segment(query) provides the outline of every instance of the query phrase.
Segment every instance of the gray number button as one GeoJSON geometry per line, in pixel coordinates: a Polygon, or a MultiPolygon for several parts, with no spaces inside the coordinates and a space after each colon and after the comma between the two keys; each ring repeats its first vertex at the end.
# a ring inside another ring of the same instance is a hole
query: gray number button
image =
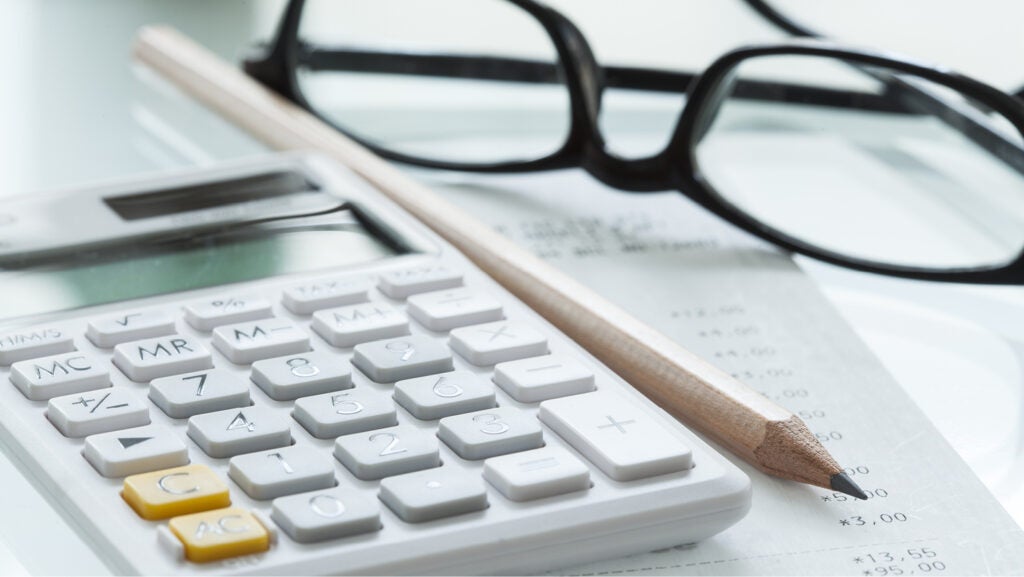
{"type": "Polygon", "coordinates": [[[443,343],[423,335],[410,336],[359,344],[354,348],[353,363],[371,379],[377,382],[390,382],[449,371],[453,369],[452,353],[443,343]]]}
{"type": "Polygon", "coordinates": [[[377,500],[351,489],[335,488],[278,498],[273,501],[271,517],[291,538],[300,543],[311,543],[379,530],[381,526],[380,519],[380,508],[377,500]]]}
{"type": "Polygon", "coordinates": [[[472,373],[467,371],[455,371],[437,375],[433,375],[400,381],[395,384],[394,399],[414,416],[424,420],[438,419],[452,415],[494,407],[496,403],[493,386],[472,373]]]}
{"type": "Polygon", "coordinates": [[[156,379],[152,381],[149,390],[149,397],[164,413],[173,418],[186,418],[199,414],[231,408],[246,407],[250,405],[249,384],[234,374],[226,371],[216,369],[156,379]]]}
{"type": "Polygon", "coordinates": [[[351,371],[349,363],[341,357],[321,352],[310,352],[296,355],[258,361],[252,364],[252,379],[267,395],[276,400],[293,400],[301,397],[351,388],[351,371]]]}
{"type": "Polygon", "coordinates": [[[328,455],[310,446],[298,445],[264,452],[235,456],[229,462],[228,475],[252,498],[262,500],[271,499],[290,494],[333,487],[335,483],[334,474],[334,467],[328,455]]]}
{"type": "Polygon", "coordinates": [[[325,439],[397,425],[397,417],[394,405],[388,398],[372,391],[360,388],[301,398],[295,401],[292,416],[315,437],[325,439]]]}
{"type": "Polygon", "coordinates": [[[437,439],[407,424],[395,427],[340,437],[336,442],[334,453],[337,459],[359,479],[368,480],[377,479],[441,465],[437,439]]]}
{"type": "Polygon", "coordinates": [[[503,407],[494,409],[444,418],[440,421],[437,436],[463,458],[473,460],[484,459],[503,454],[538,448],[543,445],[542,429],[536,419],[515,409],[503,407]]]}
{"type": "Polygon", "coordinates": [[[478,475],[441,468],[417,472],[381,480],[380,499],[401,518],[408,522],[422,522],[482,510],[488,506],[484,483],[478,475]]]}
{"type": "Polygon", "coordinates": [[[222,458],[257,451],[287,446],[291,443],[291,436],[288,420],[276,414],[276,412],[264,407],[252,406],[241,409],[234,409],[193,416],[188,420],[188,436],[211,457],[222,458]]]}

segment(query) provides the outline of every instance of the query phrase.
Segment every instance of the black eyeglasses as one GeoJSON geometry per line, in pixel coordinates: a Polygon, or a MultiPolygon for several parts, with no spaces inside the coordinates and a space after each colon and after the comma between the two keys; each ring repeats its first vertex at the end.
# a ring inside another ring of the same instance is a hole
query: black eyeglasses
{"type": "Polygon", "coordinates": [[[582,32],[560,12],[533,0],[291,0],[270,50],[244,63],[249,74],[386,158],[424,167],[477,172],[518,172],[579,167],[610,186],[633,193],[675,190],[737,227],[788,250],[849,268],[909,278],[976,283],[1024,284],[1024,110],[1013,97],[978,81],[938,68],[872,52],[813,41],[795,41],[737,49],[723,55],[698,76],[673,71],[599,65],[582,32]],[[659,153],[630,159],[610,151],[602,133],[602,104],[609,93],[642,102],[618,124],[646,126],[662,111],[679,117],[670,137],[659,153]]]}

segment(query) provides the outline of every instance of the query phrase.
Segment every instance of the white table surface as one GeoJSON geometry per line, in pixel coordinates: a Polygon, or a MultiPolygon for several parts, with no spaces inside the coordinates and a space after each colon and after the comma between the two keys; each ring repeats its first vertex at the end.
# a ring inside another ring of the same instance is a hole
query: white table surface
{"type": "MultiPolygon", "coordinates": [[[[169,119],[159,114],[169,96],[145,81],[145,73],[131,67],[128,52],[133,31],[143,23],[161,22],[175,25],[227,57],[236,58],[253,38],[267,36],[281,2],[230,2],[93,0],[89,2],[7,0],[0,7],[0,63],[4,72],[0,101],[0,197],[79,184],[190,163],[199,164],[260,151],[261,147],[207,113],[169,119]],[[191,139],[203,134],[201,147],[191,139]]],[[[884,278],[800,260],[801,266],[819,282],[826,294],[1013,516],[1024,525],[1024,493],[1020,482],[1024,459],[1024,288],[952,286],[884,278]]],[[[105,569],[4,455],[0,452],[0,485],[5,509],[0,517],[0,573],[99,573],[105,569]]]]}

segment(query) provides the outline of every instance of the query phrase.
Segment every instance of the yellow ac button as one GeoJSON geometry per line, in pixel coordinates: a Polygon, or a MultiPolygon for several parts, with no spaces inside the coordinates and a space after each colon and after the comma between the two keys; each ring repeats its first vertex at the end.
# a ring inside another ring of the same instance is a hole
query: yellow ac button
{"type": "Polygon", "coordinates": [[[122,495],[126,502],[143,518],[149,520],[158,520],[203,511],[227,507],[231,505],[228,487],[212,470],[203,465],[190,465],[159,471],[125,477],[122,495]]]}
{"type": "Polygon", "coordinates": [[[209,562],[231,557],[262,552],[269,549],[271,540],[270,533],[251,512],[239,508],[227,508],[177,517],[170,520],[168,526],[170,530],[183,544],[186,558],[194,562],[209,562]]]}

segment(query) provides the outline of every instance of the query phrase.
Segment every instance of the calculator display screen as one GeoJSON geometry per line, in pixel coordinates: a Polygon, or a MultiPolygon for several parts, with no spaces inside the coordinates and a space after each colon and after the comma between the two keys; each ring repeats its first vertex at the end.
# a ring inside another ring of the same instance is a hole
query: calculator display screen
{"type": "Polygon", "coordinates": [[[199,233],[192,231],[181,236],[122,243],[97,249],[72,252],[23,267],[0,268],[0,320],[89,306],[281,275],[309,272],[374,261],[397,254],[399,249],[366,228],[347,210],[326,217],[294,219],[284,222],[264,222],[199,233]]]}

